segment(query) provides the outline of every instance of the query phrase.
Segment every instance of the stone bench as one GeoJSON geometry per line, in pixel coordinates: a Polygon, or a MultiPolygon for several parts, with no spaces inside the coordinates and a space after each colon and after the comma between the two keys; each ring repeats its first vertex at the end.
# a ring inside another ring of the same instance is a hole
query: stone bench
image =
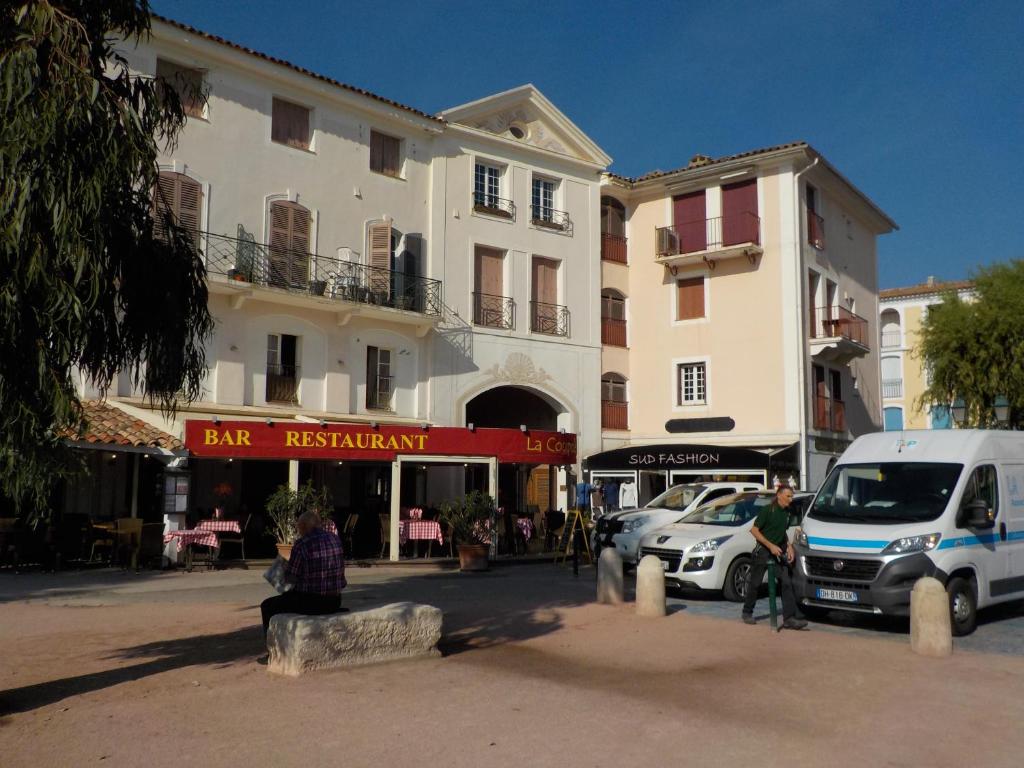
{"type": "Polygon", "coordinates": [[[441,655],[436,647],[442,632],[442,611],[436,607],[408,602],[400,602],[369,610],[316,616],[281,614],[271,618],[267,639],[269,655],[268,671],[295,677],[314,670],[364,665],[384,661],[441,655]]]}

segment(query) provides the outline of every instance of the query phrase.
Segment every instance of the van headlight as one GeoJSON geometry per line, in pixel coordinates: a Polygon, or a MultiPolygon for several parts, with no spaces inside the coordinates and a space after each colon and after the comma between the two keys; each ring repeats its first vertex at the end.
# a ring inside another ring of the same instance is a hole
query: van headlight
{"type": "Polygon", "coordinates": [[[881,554],[901,554],[917,552],[923,552],[933,550],[939,543],[941,539],[941,533],[932,533],[926,535],[914,536],[901,538],[893,541],[882,550],[881,554]]]}
{"type": "Polygon", "coordinates": [[[809,548],[808,538],[806,534],[802,528],[798,528],[795,537],[797,545],[805,548],[809,548]]]}
{"type": "Polygon", "coordinates": [[[694,546],[690,551],[691,554],[704,553],[708,553],[716,551],[724,542],[732,538],[732,535],[729,535],[703,541],[694,546]]]}
{"type": "Polygon", "coordinates": [[[623,533],[631,533],[642,527],[646,521],[641,519],[642,520],[633,520],[624,522],[621,531],[623,533]]]}

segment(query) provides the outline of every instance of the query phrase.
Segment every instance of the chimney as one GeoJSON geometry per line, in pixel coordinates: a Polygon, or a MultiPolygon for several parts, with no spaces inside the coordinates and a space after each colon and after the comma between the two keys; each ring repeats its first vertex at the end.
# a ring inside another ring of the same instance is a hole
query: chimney
{"type": "Polygon", "coordinates": [[[712,157],[702,154],[695,154],[690,160],[687,167],[692,168],[698,167],[706,165],[712,161],[712,157]]]}
{"type": "Polygon", "coordinates": [[[926,285],[932,288],[935,284],[935,277],[933,276],[928,276],[927,278],[926,285]]]}

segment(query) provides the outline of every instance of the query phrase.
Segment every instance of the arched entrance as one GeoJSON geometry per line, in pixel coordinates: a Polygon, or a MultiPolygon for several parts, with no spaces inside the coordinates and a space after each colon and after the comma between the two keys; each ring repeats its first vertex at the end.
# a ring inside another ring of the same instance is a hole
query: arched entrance
{"type": "MultiPolygon", "coordinates": [[[[477,428],[518,428],[525,426],[527,430],[557,430],[559,416],[568,411],[553,399],[528,388],[510,385],[503,385],[482,392],[467,402],[465,410],[465,422],[477,428]]],[[[550,509],[557,509],[558,468],[544,465],[510,464],[498,464],[498,505],[506,511],[505,519],[499,523],[510,533],[515,522],[514,515],[533,516],[535,525],[539,524],[539,515],[550,509]]],[[[500,540],[511,543],[515,542],[514,535],[504,535],[500,540]]]]}

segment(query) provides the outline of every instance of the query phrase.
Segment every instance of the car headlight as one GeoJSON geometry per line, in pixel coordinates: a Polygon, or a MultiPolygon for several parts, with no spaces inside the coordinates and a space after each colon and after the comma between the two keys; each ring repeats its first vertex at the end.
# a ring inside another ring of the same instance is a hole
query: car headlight
{"type": "Polygon", "coordinates": [[[624,522],[621,532],[624,533],[631,533],[642,527],[646,521],[642,520],[632,520],[624,522]]]}
{"type": "Polygon", "coordinates": [[[799,546],[807,548],[809,545],[807,536],[805,532],[801,528],[796,531],[796,542],[799,546]]]}
{"type": "Polygon", "coordinates": [[[728,535],[703,541],[694,546],[690,551],[690,553],[707,553],[716,551],[724,542],[733,537],[728,535]]]}
{"type": "Polygon", "coordinates": [[[883,549],[881,554],[902,554],[906,553],[930,551],[936,547],[941,539],[941,533],[933,533],[925,535],[906,537],[894,540],[887,546],[883,549]]]}

